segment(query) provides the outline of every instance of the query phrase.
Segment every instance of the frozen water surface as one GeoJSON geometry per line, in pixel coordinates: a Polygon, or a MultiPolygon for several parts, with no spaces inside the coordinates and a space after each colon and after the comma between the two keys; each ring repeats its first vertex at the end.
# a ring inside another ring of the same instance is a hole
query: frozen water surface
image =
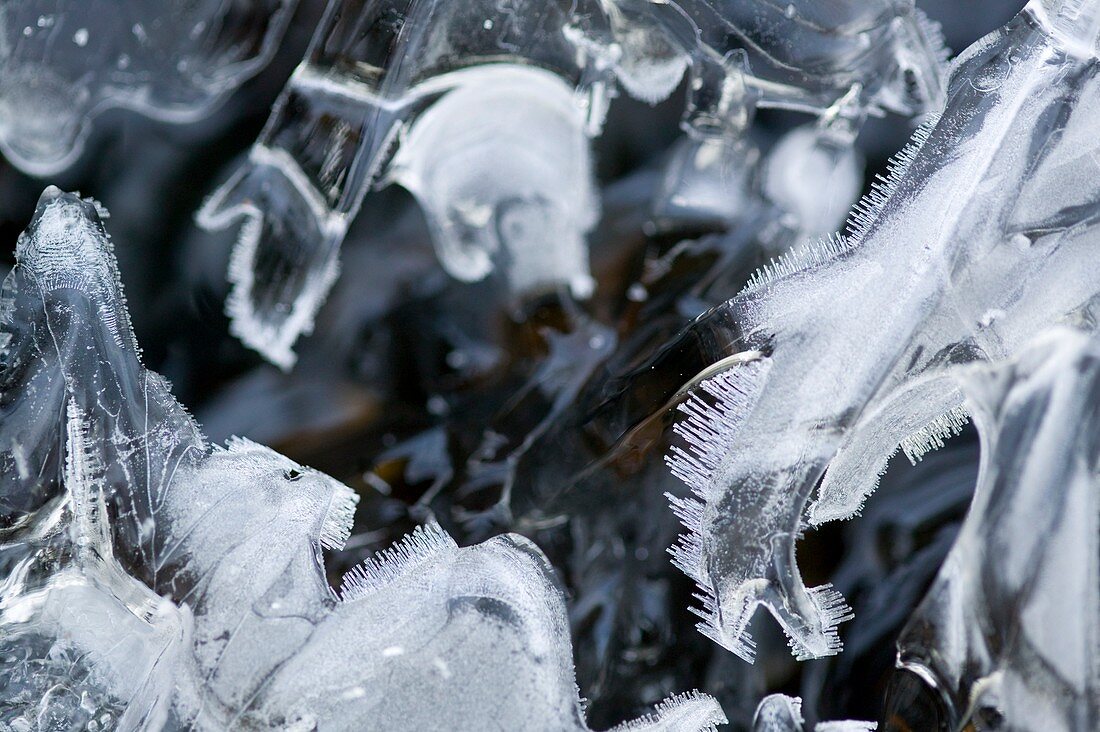
{"type": "MultiPolygon", "coordinates": [[[[161,270],[142,284],[140,266],[191,222],[178,203],[141,213],[167,161],[193,163],[183,151],[116,159],[107,143],[89,186],[114,207],[126,272],[134,271],[152,355],[223,436],[256,422],[292,459],[245,438],[211,445],[162,378],[143,367],[99,202],[47,188],[0,296],[0,731],[63,729],[596,729],[708,731],[725,722],[760,732],[873,730],[873,719],[887,678],[885,728],[1092,729],[1098,725],[1097,392],[1100,6],[1081,0],[1037,0],[946,68],[941,31],[907,0],[766,3],[753,0],[332,0],[273,111],[242,98],[241,119],[271,113],[265,130],[196,219],[239,236],[230,266],[232,333],[288,371],[340,269],[339,249],[367,194],[395,183],[412,197],[377,194],[320,333],[293,374],[249,364],[229,342],[162,339],[164,303],[201,311],[204,290],[161,270]],[[885,136],[919,118],[925,121],[840,227],[885,136]],[[687,98],[637,113],[646,140],[625,139],[636,123],[605,115],[619,93],[660,105],[681,87],[687,98]],[[798,660],[838,654],[852,609],[844,656],[804,667],[789,658],[780,632],[747,632],[760,605],[775,617],[798,660]],[[815,532],[822,523],[857,517],[882,478],[885,488],[850,530],[815,532]],[[693,587],[699,604],[701,638],[686,607],[693,587]]],[[[0,3],[0,149],[24,172],[51,174],[75,161],[97,114],[114,105],[173,122],[197,119],[270,58],[296,3],[287,2],[19,3],[0,3]]],[[[192,274],[214,262],[197,245],[183,257],[192,274]]],[[[14,203],[27,183],[0,180],[14,203]]],[[[297,63],[288,44],[276,69],[297,63]]]]}
{"type": "Polygon", "coordinates": [[[141,0],[7,0],[0,4],[0,147],[7,159],[29,173],[42,176],[62,171],[80,156],[93,116],[109,107],[125,107],[159,119],[185,122],[199,117],[268,61],[280,40],[297,0],[164,0],[152,3],[141,0]]]}
{"type": "MultiPolygon", "coordinates": [[[[52,188],[44,193],[33,223],[19,241],[16,266],[5,283],[1,503],[4,522],[0,657],[5,673],[0,719],[12,729],[73,722],[95,729],[193,728],[414,729],[588,729],[577,692],[563,595],[546,557],[528,540],[510,534],[462,549],[436,524],[427,525],[346,575],[339,593],[327,586],[321,548],[338,549],[347,540],[358,497],[344,485],[252,442],[235,438],[224,448],[207,444],[164,380],[141,367],[112,252],[96,203],[52,188]]],[[[726,720],[713,698],[694,693],[673,697],[628,729],[707,730],[726,720]]]]}

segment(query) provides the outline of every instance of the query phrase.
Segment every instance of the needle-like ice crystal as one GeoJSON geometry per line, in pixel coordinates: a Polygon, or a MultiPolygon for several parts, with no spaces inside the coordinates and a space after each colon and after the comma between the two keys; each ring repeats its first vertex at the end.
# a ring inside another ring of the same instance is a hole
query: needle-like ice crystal
{"type": "MultiPolygon", "coordinates": [[[[514,535],[502,536],[462,549],[437,524],[424,525],[393,547],[346,574],[338,594],[326,582],[321,549],[339,549],[348,537],[358,497],[347,486],[254,443],[235,438],[224,448],[209,445],[161,378],[143,368],[129,322],[112,250],[95,203],[51,188],[43,194],[34,221],[18,242],[16,265],[5,284],[0,445],[1,562],[6,571],[0,591],[0,719],[6,728],[168,729],[588,729],[577,693],[564,599],[553,570],[532,542],[514,535]]],[[[624,730],[710,730],[726,720],[713,698],[693,693],[673,697],[624,730]]]]}
{"type": "Polygon", "coordinates": [[[689,531],[672,553],[678,565],[700,584],[702,632],[750,661],[755,649],[746,627],[757,606],[764,605],[781,622],[799,659],[834,654],[841,648],[836,625],[852,616],[842,597],[828,586],[806,588],[795,560],[795,544],[808,526],[855,515],[899,446],[914,460],[958,430],[965,418],[962,396],[943,368],[956,362],[1005,360],[1043,329],[1061,321],[1094,323],[1088,309],[1100,291],[1098,185],[1100,83],[1095,53],[1097,8],[1092,4],[1034,2],[1008,25],[973,46],[953,66],[945,113],[922,128],[897,157],[890,172],[854,210],[846,233],[785,255],[763,268],[728,306],[737,320],[744,354],[737,365],[702,386],[683,408],[688,418],[677,427],[686,444],[670,453],[671,469],[692,487],[697,498],[673,502],[689,531]]]}
{"type": "Polygon", "coordinates": [[[64,170],[81,154],[92,116],[109,107],[126,107],[165,121],[194,121],[267,62],[277,46],[297,0],[49,0],[5,0],[0,3],[0,146],[8,160],[31,174],[46,175],[64,170]]]}

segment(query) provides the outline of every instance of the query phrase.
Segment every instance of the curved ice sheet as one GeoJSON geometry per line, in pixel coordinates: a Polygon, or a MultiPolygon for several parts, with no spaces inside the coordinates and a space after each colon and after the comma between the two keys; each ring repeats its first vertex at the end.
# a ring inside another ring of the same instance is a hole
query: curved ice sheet
{"type": "MultiPolygon", "coordinates": [[[[461,549],[437,525],[429,524],[347,575],[338,595],[326,584],[321,548],[338,549],[347,539],[358,496],[340,483],[254,443],[234,438],[225,448],[209,446],[162,379],[142,368],[128,319],[113,254],[95,203],[49,188],[17,249],[17,263],[4,288],[3,418],[0,422],[0,503],[4,542],[0,554],[6,573],[0,585],[0,721],[16,729],[39,723],[106,729],[184,728],[377,729],[588,729],[577,693],[563,596],[546,558],[528,540],[510,535],[461,549]]],[[[628,729],[707,730],[726,720],[713,698],[693,693],[672,698],[628,729]]]]}
{"type": "Polygon", "coordinates": [[[848,232],[774,260],[729,305],[744,333],[741,363],[707,384],[684,406],[689,418],[678,428],[688,444],[669,455],[672,468],[694,489],[697,500],[674,503],[690,532],[673,552],[676,562],[701,586],[703,633],[749,660],[754,648],[745,628],[756,607],[764,604],[781,623],[800,659],[831,654],[841,649],[836,624],[851,616],[841,597],[829,587],[805,588],[794,557],[795,542],[805,527],[856,514],[891,454],[900,447],[914,460],[958,430],[966,416],[960,392],[942,368],[956,362],[1006,359],[1043,328],[1063,320],[1095,322],[1088,309],[1100,290],[1097,166],[1096,114],[1100,106],[1099,64],[1063,41],[1073,28],[1092,33],[1089,16],[1065,17],[1057,29],[1032,7],[966,52],[954,66],[944,117],[923,127],[850,218],[848,232]]]}
{"type": "Polygon", "coordinates": [[[297,0],[165,0],[153,3],[137,0],[6,0],[0,4],[0,148],[9,161],[29,173],[41,176],[56,173],[68,167],[81,153],[93,117],[107,107],[125,107],[159,119],[185,121],[198,118],[270,59],[282,35],[297,0]]]}
{"type": "Polygon", "coordinates": [[[586,3],[544,0],[453,2],[446,0],[331,1],[306,58],[295,72],[246,164],[206,202],[197,219],[206,228],[223,228],[245,218],[229,272],[234,288],[227,305],[235,335],[285,369],[294,363],[293,343],[312,328],[313,319],[338,272],[338,249],[369,188],[379,180],[397,149],[389,179],[407,186],[423,205],[443,267],[460,280],[478,280],[497,267],[519,291],[565,285],[584,296],[591,290],[585,234],[595,221],[598,203],[592,190],[588,138],[602,125],[610,76],[584,26],[589,16],[603,17],[586,3]]]}
{"type": "MultiPolygon", "coordinates": [[[[962,377],[962,387],[983,444],[982,469],[971,510],[937,579],[899,639],[899,666],[928,685],[928,695],[946,704],[946,724],[955,729],[993,727],[1017,730],[1094,730],[1100,722],[1100,668],[1095,650],[1100,639],[1100,414],[1100,346],[1095,337],[1065,329],[1039,339],[1010,364],[970,368],[962,377]]],[[[914,715],[903,699],[887,698],[891,716],[906,721],[914,715]]]]}

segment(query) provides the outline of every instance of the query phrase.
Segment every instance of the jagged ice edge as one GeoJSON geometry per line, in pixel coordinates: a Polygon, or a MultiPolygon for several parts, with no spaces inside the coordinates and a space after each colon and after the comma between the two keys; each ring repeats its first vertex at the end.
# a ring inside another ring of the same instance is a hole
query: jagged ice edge
{"type": "Polygon", "coordinates": [[[921,461],[924,455],[932,451],[942,448],[945,440],[958,435],[969,422],[969,415],[965,408],[960,405],[937,417],[924,427],[902,440],[899,447],[914,466],[921,461]]]}
{"type": "Polygon", "coordinates": [[[711,404],[694,393],[677,408],[688,417],[674,425],[674,432],[687,443],[687,451],[674,444],[664,458],[670,471],[690,488],[693,496],[681,497],[666,493],[673,511],[687,530],[668,551],[675,566],[696,582],[700,592],[692,594],[703,606],[688,608],[702,620],[696,627],[704,635],[751,663],[755,656],[755,643],[744,628],[737,629],[737,641],[723,642],[718,620],[718,602],[714,584],[704,567],[701,531],[704,511],[710,490],[726,459],[730,441],[750,412],[762,385],[770,361],[762,359],[741,364],[700,383],[699,387],[713,399],[711,404]]]}
{"type": "Polygon", "coordinates": [[[715,699],[696,690],[692,690],[672,696],[657,704],[653,712],[613,727],[609,732],[636,732],[657,727],[667,722],[684,721],[675,719],[682,711],[698,718],[698,726],[689,727],[694,732],[717,732],[717,725],[728,724],[728,719],[715,699]]]}
{"type": "Polygon", "coordinates": [[[389,548],[384,550],[348,571],[343,577],[339,594],[341,602],[350,602],[361,598],[389,584],[429,560],[457,549],[457,544],[438,523],[434,522],[419,526],[389,548]]]}

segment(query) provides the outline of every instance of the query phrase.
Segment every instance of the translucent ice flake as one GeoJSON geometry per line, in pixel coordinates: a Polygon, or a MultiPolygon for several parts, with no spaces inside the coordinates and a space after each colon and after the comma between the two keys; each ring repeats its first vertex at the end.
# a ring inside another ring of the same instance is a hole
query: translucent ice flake
{"type": "Polygon", "coordinates": [[[566,285],[582,296],[592,288],[584,238],[597,213],[587,141],[603,121],[610,70],[592,56],[603,52],[589,40],[584,18],[603,16],[562,0],[454,3],[438,0],[387,0],[383,2],[331,2],[306,59],[295,72],[247,163],[206,204],[198,216],[201,225],[219,229],[245,218],[229,272],[234,288],[227,306],[236,336],[284,368],[294,363],[293,343],[312,328],[313,318],[337,274],[338,249],[370,186],[384,178],[407,186],[424,207],[443,266],[461,280],[478,280],[496,267],[518,291],[566,285]]]}
{"type": "MultiPolygon", "coordinates": [[[[757,708],[752,727],[753,732],[804,732],[804,721],[801,710],[802,700],[797,697],[791,697],[781,694],[773,694],[763,699],[757,708]]],[[[819,722],[813,728],[814,732],[871,732],[877,728],[877,723],[850,720],[819,722]]]]}
{"type": "Polygon", "coordinates": [[[558,76],[541,70],[522,66],[494,68],[482,66],[463,72],[464,80],[412,124],[392,164],[390,176],[417,197],[431,225],[440,261],[451,276],[464,281],[480,280],[499,267],[513,291],[524,293],[565,283],[579,296],[587,296],[594,285],[588,273],[585,233],[595,224],[598,204],[591,182],[591,163],[583,109],[576,104],[575,91],[558,76]]]}
{"type": "MultiPolygon", "coordinates": [[[[338,595],[326,584],[321,549],[339,549],[347,538],[358,497],[345,486],[254,443],[234,438],[225,448],[209,446],[160,378],[142,368],[126,312],[113,255],[95,204],[50,188],[17,248],[17,263],[4,287],[4,331],[10,336],[2,369],[4,415],[0,423],[0,495],[3,499],[0,600],[0,720],[12,729],[48,728],[329,729],[588,729],[577,693],[563,594],[545,557],[527,540],[510,535],[462,549],[432,523],[348,574],[338,595]]],[[[630,729],[709,730],[726,720],[713,698],[689,693],[671,699],[630,729]]]]}
{"type": "Polygon", "coordinates": [[[60,172],[80,155],[92,116],[109,107],[126,107],[160,119],[183,122],[201,116],[228,92],[264,65],[277,47],[296,0],[193,0],[150,3],[139,0],[6,0],[0,4],[0,148],[12,163],[35,176],[60,172]]]}
{"type": "MultiPolygon", "coordinates": [[[[1056,331],[1038,340],[1010,364],[967,369],[962,387],[982,441],[982,470],[969,514],[938,577],[899,640],[899,666],[927,685],[926,693],[946,705],[945,726],[956,729],[1070,730],[1095,729],[1100,722],[1100,667],[1095,650],[1100,639],[1100,410],[1100,342],[1077,331],[1056,331]]],[[[903,698],[887,698],[891,716],[905,722],[919,713],[903,698]]]]}
{"type": "Polygon", "coordinates": [[[1007,358],[1043,328],[1063,320],[1091,323],[1100,281],[1098,210],[1096,117],[1100,104],[1097,61],[1068,54],[1056,32],[1027,10],[1005,28],[975,45],[955,64],[943,119],[923,127],[894,163],[889,174],[855,210],[844,235],[791,254],[763,269],[727,307],[737,320],[745,358],[684,405],[693,417],[679,427],[688,447],[670,456],[674,470],[692,485],[697,501],[675,505],[690,529],[675,557],[702,588],[704,633],[748,659],[753,645],[745,630],[756,606],[763,604],[778,618],[800,658],[832,654],[841,648],[835,626],[850,613],[831,587],[805,588],[794,560],[795,541],[808,525],[852,516],[872,490],[889,457],[900,445],[914,459],[956,431],[963,417],[961,393],[942,368],[953,363],[1007,358]]]}

